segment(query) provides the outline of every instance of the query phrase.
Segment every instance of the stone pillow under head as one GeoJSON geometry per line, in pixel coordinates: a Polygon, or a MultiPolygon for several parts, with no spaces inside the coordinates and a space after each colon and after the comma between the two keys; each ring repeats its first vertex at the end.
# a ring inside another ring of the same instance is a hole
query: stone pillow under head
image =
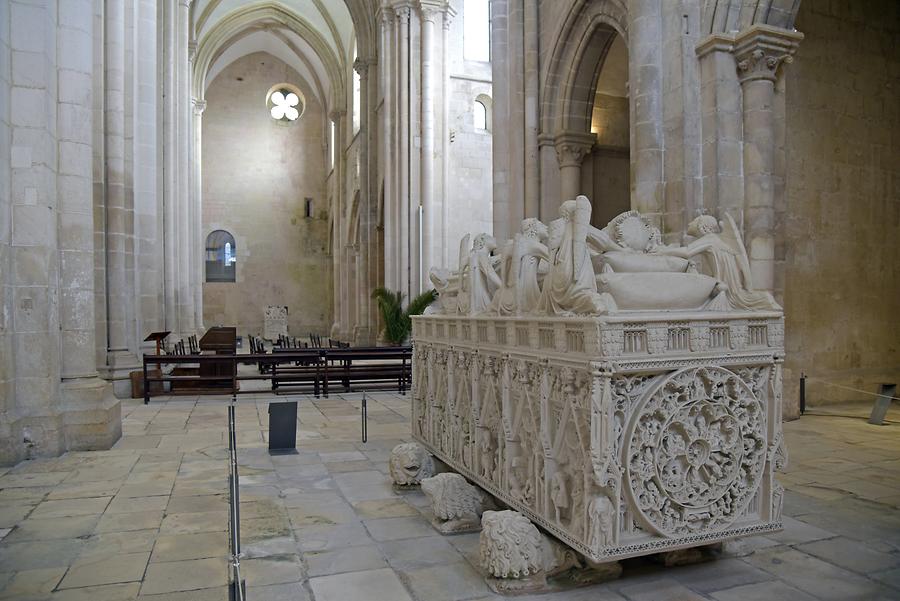
{"type": "Polygon", "coordinates": [[[678,257],[623,251],[609,251],[603,254],[603,261],[611,267],[614,272],[621,273],[650,272],[686,272],[688,265],[688,260],[678,257]]]}

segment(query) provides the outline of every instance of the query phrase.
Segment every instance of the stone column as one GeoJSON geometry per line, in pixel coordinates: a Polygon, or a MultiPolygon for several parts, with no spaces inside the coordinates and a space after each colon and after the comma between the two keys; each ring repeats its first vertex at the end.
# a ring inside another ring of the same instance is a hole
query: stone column
{"type": "Polygon", "coordinates": [[[334,134],[332,140],[334,161],[332,166],[331,181],[332,195],[330,208],[332,220],[332,241],[333,317],[332,336],[339,339],[344,339],[344,331],[346,323],[343,319],[343,304],[342,276],[343,236],[342,229],[343,225],[342,184],[340,173],[341,158],[339,134],[338,122],[345,111],[331,111],[328,116],[328,128],[334,127],[334,134]]]}
{"type": "Polygon", "coordinates": [[[595,134],[576,132],[564,132],[557,135],[554,140],[560,171],[560,203],[574,198],[581,193],[581,165],[584,158],[591,151],[596,139],[595,134]]]}
{"type": "MultiPolygon", "coordinates": [[[[449,238],[450,208],[450,130],[449,125],[451,88],[450,77],[450,56],[449,33],[452,20],[456,13],[449,5],[443,14],[441,43],[442,53],[442,77],[441,94],[442,98],[441,125],[441,150],[442,220],[440,265],[445,266],[450,266],[451,246],[449,238]]],[[[425,287],[431,287],[430,283],[426,280],[425,287]]]]}
{"type": "Polygon", "coordinates": [[[512,88],[507,56],[509,43],[509,35],[508,0],[492,0],[490,5],[491,17],[491,69],[493,82],[505,82],[509,85],[494,85],[492,89],[492,157],[493,233],[497,240],[511,239],[517,228],[517,224],[510,222],[511,205],[515,202],[511,199],[509,183],[511,177],[509,161],[510,135],[509,95],[512,88]]]}
{"type": "Polygon", "coordinates": [[[178,221],[176,228],[178,249],[176,257],[178,264],[178,284],[176,290],[176,305],[180,335],[185,336],[197,333],[198,325],[195,320],[195,300],[194,287],[201,284],[195,280],[194,263],[199,243],[195,238],[196,232],[191,201],[192,142],[191,67],[189,42],[190,38],[190,10],[191,0],[178,0],[176,12],[175,69],[176,136],[172,141],[175,145],[177,158],[176,167],[177,181],[175,186],[178,221]]]}
{"type": "Polygon", "coordinates": [[[176,10],[173,2],[165,2],[162,6],[161,30],[162,34],[162,67],[160,71],[162,76],[163,130],[162,140],[163,166],[162,196],[163,228],[164,315],[163,328],[172,332],[172,339],[177,341],[177,337],[181,330],[179,326],[177,311],[177,294],[178,280],[176,256],[179,251],[177,240],[177,160],[176,143],[178,127],[177,119],[176,58],[176,10]]]}
{"type": "Polygon", "coordinates": [[[665,185],[663,179],[663,157],[664,153],[662,99],[662,2],[647,2],[641,4],[642,10],[629,10],[628,38],[631,139],[632,207],[644,214],[660,218],[665,211],[665,185]]]}
{"type": "Polygon", "coordinates": [[[338,336],[343,339],[349,341],[352,335],[351,322],[349,309],[350,305],[349,298],[350,293],[348,256],[347,249],[347,229],[344,218],[345,204],[345,189],[346,185],[344,171],[346,157],[344,153],[346,133],[346,110],[341,109],[332,111],[329,116],[335,124],[335,160],[333,176],[335,183],[335,205],[336,209],[334,213],[336,239],[334,243],[335,252],[334,263],[336,286],[334,293],[335,307],[335,317],[339,324],[338,336]]]}
{"type": "MultiPolygon", "coordinates": [[[[443,15],[447,7],[446,2],[427,3],[423,1],[421,5],[421,120],[422,136],[420,165],[421,173],[422,237],[423,241],[419,277],[419,282],[423,283],[428,281],[428,270],[436,265],[435,258],[440,256],[442,244],[441,238],[443,215],[443,209],[436,193],[435,172],[435,106],[436,102],[435,90],[438,79],[440,65],[435,58],[435,30],[438,23],[443,21],[443,15]]],[[[418,288],[413,294],[418,293],[418,288]]]]}
{"type": "Polygon", "coordinates": [[[755,25],[736,36],[734,52],[743,94],[743,124],[744,138],[743,155],[745,215],[744,230],[754,284],[757,289],[772,291],[774,287],[775,232],[774,189],[775,130],[774,115],[774,88],[780,64],[792,61],[792,56],[803,37],[800,33],[763,25],[755,25]]]}
{"type": "Polygon", "coordinates": [[[742,116],[740,86],[734,65],[733,48],[733,35],[712,35],[703,40],[696,49],[700,64],[701,90],[702,163],[701,167],[702,187],[701,206],[708,211],[716,211],[721,218],[727,211],[736,221],[741,222],[743,218],[743,171],[742,116]]]}
{"type": "Polygon", "coordinates": [[[118,395],[125,396],[129,394],[128,374],[139,366],[135,329],[134,246],[134,221],[133,200],[127,189],[128,167],[126,163],[126,8],[124,0],[106,0],[104,6],[104,139],[104,224],[106,263],[106,304],[107,308],[106,355],[104,377],[113,381],[118,395]]]}
{"type": "Polygon", "coordinates": [[[108,449],[121,435],[120,405],[113,395],[111,386],[99,378],[95,359],[94,238],[92,183],[92,9],[90,0],[71,0],[59,9],[59,32],[62,40],[58,53],[58,90],[57,123],[59,165],[57,178],[58,206],[59,281],[60,377],[60,405],[66,436],[66,448],[70,450],[108,449]]]}
{"type": "Polygon", "coordinates": [[[524,0],[524,121],[525,163],[524,167],[525,217],[540,218],[540,167],[538,133],[540,125],[539,118],[540,108],[539,90],[540,86],[539,59],[540,44],[539,37],[539,19],[538,0],[524,0]]]}
{"type": "Polygon", "coordinates": [[[402,4],[395,9],[397,15],[399,28],[398,44],[399,48],[399,92],[398,96],[399,104],[399,154],[397,158],[399,165],[399,174],[398,189],[399,193],[400,239],[400,290],[409,298],[413,291],[412,280],[412,259],[418,252],[418,240],[412,240],[413,226],[417,217],[417,208],[412,206],[410,195],[410,169],[409,160],[410,146],[409,142],[410,136],[409,120],[410,112],[409,79],[410,7],[402,4]]]}
{"type": "Polygon", "coordinates": [[[198,332],[203,332],[203,283],[205,279],[205,237],[203,233],[202,210],[202,114],[206,107],[206,101],[192,98],[191,170],[190,175],[191,192],[190,201],[193,234],[191,238],[192,242],[191,255],[192,260],[191,281],[193,290],[194,324],[198,332]]]}
{"type": "MultiPolygon", "coordinates": [[[[357,269],[356,298],[357,298],[354,338],[357,345],[366,345],[370,340],[370,314],[369,310],[370,300],[369,273],[374,249],[371,243],[374,226],[372,222],[369,147],[370,149],[370,111],[369,60],[361,57],[354,61],[353,68],[360,76],[360,106],[359,163],[359,183],[360,197],[358,211],[359,243],[357,269]]],[[[349,240],[350,245],[356,241],[349,240]]]]}
{"type": "Polygon", "coordinates": [[[380,38],[379,56],[380,60],[379,75],[380,91],[382,99],[380,126],[380,161],[383,179],[384,249],[384,286],[390,290],[396,290],[399,284],[398,255],[400,241],[396,231],[397,221],[395,212],[396,204],[394,200],[394,182],[395,162],[392,150],[393,133],[394,73],[396,67],[394,57],[395,44],[394,33],[395,12],[382,6],[379,10],[380,38]]]}

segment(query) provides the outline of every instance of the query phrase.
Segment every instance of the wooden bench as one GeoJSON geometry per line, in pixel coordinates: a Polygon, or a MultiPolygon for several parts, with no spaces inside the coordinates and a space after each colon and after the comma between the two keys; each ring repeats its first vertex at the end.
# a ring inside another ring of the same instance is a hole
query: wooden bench
{"type": "Polygon", "coordinates": [[[391,383],[396,382],[398,392],[404,395],[411,382],[411,347],[357,347],[355,348],[329,349],[324,351],[325,362],[323,387],[324,397],[328,396],[331,382],[339,381],[346,393],[353,390],[355,384],[391,383]]]}
{"type": "Polygon", "coordinates": [[[299,387],[312,385],[314,396],[319,397],[324,365],[322,359],[320,349],[286,349],[274,348],[268,366],[271,376],[271,385],[274,392],[284,392],[286,388],[295,389],[299,387]],[[290,358],[286,360],[279,359],[279,355],[285,355],[290,353],[290,358]]]}

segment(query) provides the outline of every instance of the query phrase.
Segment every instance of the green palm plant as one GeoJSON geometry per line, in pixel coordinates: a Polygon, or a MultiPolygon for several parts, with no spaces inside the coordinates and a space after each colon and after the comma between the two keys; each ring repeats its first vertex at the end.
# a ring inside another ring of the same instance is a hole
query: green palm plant
{"type": "Polygon", "coordinates": [[[405,310],[402,308],[403,294],[399,291],[394,292],[383,287],[377,287],[373,292],[371,297],[377,300],[383,323],[383,336],[385,340],[395,345],[400,345],[409,337],[412,328],[411,315],[421,315],[429,305],[437,299],[437,292],[432,289],[414,297],[405,310]]]}

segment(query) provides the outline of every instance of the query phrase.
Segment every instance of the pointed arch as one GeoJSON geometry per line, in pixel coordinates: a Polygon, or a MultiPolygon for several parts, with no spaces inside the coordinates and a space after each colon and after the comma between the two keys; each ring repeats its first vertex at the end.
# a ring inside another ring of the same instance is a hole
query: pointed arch
{"type": "Polygon", "coordinates": [[[591,93],[596,83],[597,65],[603,58],[616,33],[628,44],[628,14],[624,0],[579,0],[573,6],[554,37],[556,41],[550,55],[541,95],[541,102],[544,109],[541,125],[542,132],[552,134],[564,131],[589,131],[592,98],[591,93]],[[583,127],[586,118],[587,127],[583,127]]]}

